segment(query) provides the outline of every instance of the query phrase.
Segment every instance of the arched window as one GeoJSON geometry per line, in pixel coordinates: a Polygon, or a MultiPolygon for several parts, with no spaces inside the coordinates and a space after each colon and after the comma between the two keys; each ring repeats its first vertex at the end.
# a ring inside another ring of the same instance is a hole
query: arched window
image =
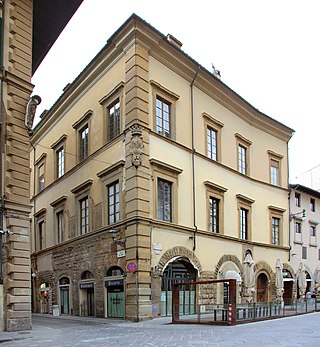
{"type": "Polygon", "coordinates": [[[107,270],[106,275],[107,277],[114,276],[120,276],[124,274],[123,270],[119,267],[117,266],[113,266],[111,267],[107,270]]]}
{"type": "Polygon", "coordinates": [[[94,277],[92,273],[89,271],[84,271],[81,276],[81,280],[83,280],[90,279],[94,277]]]}
{"type": "Polygon", "coordinates": [[[70,283],[70,282],[69,278],[65,277],[63,277],[59,280],[59,284],[60,286],[63,285],[69,285],[70,283]]]}

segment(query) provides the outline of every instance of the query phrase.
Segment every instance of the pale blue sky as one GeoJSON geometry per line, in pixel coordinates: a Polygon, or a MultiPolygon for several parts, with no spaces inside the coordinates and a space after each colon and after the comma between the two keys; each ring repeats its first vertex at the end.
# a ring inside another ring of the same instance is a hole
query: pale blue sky
{"type": "Polygon", "coordinates": [[[38,116],[45,109],[49,109],[62,92],[63,88],[75,78],[103,46],[109,38],[132,13],[136,13],[165,35],[169,33],[173,35],[183,43],[182,49],[189,55],[210,71],[212,62],[221,72],[223,82],[261,111],[297,131],[289,143],[290,169],[290,182],[296,182],[295,177],[320,164],[320,155],[318,154],[319,112],[320,51],[319,46],[320,22],[320,1],[316,0],[203,0],[193,1],[163,0],[159,2],[140,0],[109,1],[105,0],[85,0],[35,74],[32,81],[36,86],[33,93],[42,96],[42,102],[37,111],[38,116]]]}

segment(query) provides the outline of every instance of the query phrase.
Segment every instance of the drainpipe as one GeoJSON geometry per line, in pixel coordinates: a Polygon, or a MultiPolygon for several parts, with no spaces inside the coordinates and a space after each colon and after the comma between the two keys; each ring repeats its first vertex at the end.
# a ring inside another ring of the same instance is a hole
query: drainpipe
{"type": "Polygon", "coordinates": [[[289,241],[288,239],[289,243],[289,251],[288,262],[290,262],[291,258],[291,217],[290,219],[291,211],[291,207],[290,203],[291,197],[291,188],[289,187],[288,199],[289,209],[289,241]]]}
{"type": "Polygon", "coordinates": [[[194,227],[193,242],[193,251],[195,251],[196,247],[196,235],[197,231],[196,214],[196,199],[195,178],[195,155],[194,134],[194,112],[193,91],[193,86],[196,78],[200,70],[200,66],[198,66],[198,68],[194,77],[190,85],[191,97],[191,115],[192,137],[192,189],[193,211],[193,221],[194,227]]]}
{"type": "MultiPolygon", "coordinates": [[[[4,206],[3,191],[3,131],[3,83],[4,75],[0,80],[0,230],[3,230],[4,206]]],[[[5,8],[4,1],[0,1],[0,6],[2,6],[2,17],[0,18],[1,22],[1,26],[0,51],[0,68],[2,71],[3,76],[5,71],[4,68],[4,52],[3,54],[4,46],[4,24],[5,8]]],[[[2,235],[0,235],[0,284],[3,284],[3,273],[2,264],[3,266],[2,257],[2,235]]]]}

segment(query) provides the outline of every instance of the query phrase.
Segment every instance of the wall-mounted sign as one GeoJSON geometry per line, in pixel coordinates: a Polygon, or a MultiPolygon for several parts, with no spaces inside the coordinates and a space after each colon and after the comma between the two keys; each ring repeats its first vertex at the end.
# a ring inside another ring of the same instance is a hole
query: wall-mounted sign
{"type": "Polygon", "coordinates": [[[132,273],[136,271],[137,269],[137,267],[136,263],[132,262],[129,262],[127,265],[127,270],[132,273]]]}
{"type": "Polygon", "coordinates": [[[124,282],[124,280],[122,279],[118,279],[120,280],[106,280],[105,283],[105,287],[112,287],[119,286],[123,286],[124,282]]]}
{"type": "Polygon", "coordinates": [[[120,258],[125,257],[125,253],[126,255],[125,250],[119,250],[121,251],[117,251],[117,258],[120,258]]]}
{"type": "Polygon", "coordinates": [[[80,289],[85,289],[94,288],[94,283],[92,282],[90,283],[80,283],[80,289]]]}

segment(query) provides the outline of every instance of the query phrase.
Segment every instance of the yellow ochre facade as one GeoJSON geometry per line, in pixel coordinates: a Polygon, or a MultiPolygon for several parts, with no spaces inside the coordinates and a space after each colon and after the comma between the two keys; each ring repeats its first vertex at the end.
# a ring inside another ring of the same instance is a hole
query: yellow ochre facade
{"type": "MultiPolygon", "coordinates": [[[[134,321],[171,314],[171,284],[178,280],[237,278],[238,284],[238,302],[269,301],[275,299],[275,265],[278,258],[288,268],[289,237],[288,184],[288,142],[294,130],[261,113],[222,82],[218,73],[210,73],[182,51],[181,43],[171,35],[165,36],[136,15],[132,15],[111,37],[107,43],[75,80],[65,88],[63,93],[50,110],[44,113],[31,138],[31,151],[32,257],[34,312],[127,318],[134,321]],[[244,261],[247,256],[253,261],[255,284],[245,288],[245,270],[244,261]]],[[[223,292],[219,289],[211,295],[204,292],[187,294],[192,305],[209,299],[216,303],[223,302],[223,292]]]]}

